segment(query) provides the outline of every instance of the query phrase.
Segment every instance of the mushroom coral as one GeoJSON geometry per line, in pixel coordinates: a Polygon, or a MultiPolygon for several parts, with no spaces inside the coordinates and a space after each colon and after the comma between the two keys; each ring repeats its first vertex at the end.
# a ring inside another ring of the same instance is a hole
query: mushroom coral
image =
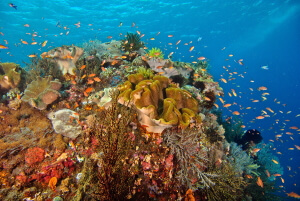
{"type": "Polygon", "coordinates": [[[80,48],[75,46],[65,46],[64,44],[64,46],[56,48],[53,49],[47,52],[45,52],[40,56],[43,58],[48,58],[53,59],[53,61],[57,63],[59,67],[63,74],[64,75],[68,73],[72,75],[76,74],[74,72],[74,71],[76,68],[75,64],[80,57],[83,53],[83,49],[80,48]]]}
{"type": "Polygon", "coordinates": [[[175,126],[187,127],[193,117],[196,117],[198,110],[198,103],[189,92],[172,85],[167,77],[157,75],[150,79],[146,79],[142,74],[138,73],[136,74],[128,75],[128,81],[118,86],[120,93],[118,99],[119,103],[130,106],[135,106],[138,111],[138,118],[140,123],[145,126],[148,132],[161,133],[165,128],[175,126]]]}

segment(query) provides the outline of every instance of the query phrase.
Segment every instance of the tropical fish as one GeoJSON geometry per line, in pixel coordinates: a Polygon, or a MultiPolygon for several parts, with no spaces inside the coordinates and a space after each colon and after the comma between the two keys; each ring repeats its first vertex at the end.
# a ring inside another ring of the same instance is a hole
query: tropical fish
{"type": "Polygon", "coordinates": [[[258,186],[262,187],[263,188],[264,187],[263,182],[259,176],[257,179],[257,182],[256,182],[258,186]]]}
{"type": "Polygon", "coordinates": [[[265,70],[269,70],[268,66],[262,66],[261,68],[265,70]]]}
{"type": "Polygon", "coordinates": [[[291,193],[287,193],[287,196],[295,198],[300,199],[300,195],[296,193],[292,192],[291,193]]]}
{"type": "Polygon", "coordinates": [[[9,49],[7,46],[3,45],[0,44],[0,49],[9,49]]]}
{"type": "Polygon", "coordinates": [[[191,46],[189,49],[190,53],[194,48],[194,46],[191,46]]]}
{"type": "Polygon", "coordinates": [[[9,3],[9,6],[17,10],[17,6],[15,4],[11,3],[9,3]]]}
{"type": "Polygon", "coordinates": [[[201,61],[206,59],[207,58],[202,56],[198,58],[197,59],[201,61]]]}
{"type": "Polygon", "coordinates": [[[240,115],[240,112],[236,111],[232,112],[233,115],[240,115]]]}

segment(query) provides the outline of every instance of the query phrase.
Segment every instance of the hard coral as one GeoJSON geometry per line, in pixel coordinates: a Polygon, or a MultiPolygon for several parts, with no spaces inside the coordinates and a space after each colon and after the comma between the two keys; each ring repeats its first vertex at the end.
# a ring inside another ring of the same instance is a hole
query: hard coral
{"type": "Polygon", "coordinates": [[[63,74],[64,75],[68,73],[72,75],[76,74],[74,72],[74,71],[76,68],[75,64],[76,62],[80,57],[83,53],[83,49],[80,48],[75,46],[63,46],[51,50],[47,52],[45,52],[40,56],[43,58],[48,58],[53,59],[53,61],[57,63],[59,67],[63,74]]]}
{"type": "Polygon", "coordinates": [[[27,102],[33,107],[40,109],[38,110],[42,110],[46,109],[47,105],[48,105],[54,102],[60,95],[61,94],[57,91],[61,88],[62,84],[56,78],[53,82],[51,76],[50,76],[43,78],[39,77],[28,85],[21,100],[27,102]]]}
{"type": "Polygon", "coordinates": [[[128,81],[119,86],[120,93],[119,98],[119,103],[133,105],[138,109],[139,120],[141,124],[146,125],[149,132],[154,132],[161,133],[165,128],[177,125],[185,127],[190,124],[190,119],[196,116],[198,109],[198,102],[193,98],[189,92],[176,87],[169,84],[169,78],[162,76],[155,76],[151,79],[146,80],[142,74],[135,74],[128,76],[128,81]]]}
{"type": "Polygon", "coordinates": [[[17,87],[21,80],[21,71],[19,70],[20,68],[17,64],[13,63],[1,63],[0,66],[0,90],[7,91],[10,89],[15,88],[17,87]]]}

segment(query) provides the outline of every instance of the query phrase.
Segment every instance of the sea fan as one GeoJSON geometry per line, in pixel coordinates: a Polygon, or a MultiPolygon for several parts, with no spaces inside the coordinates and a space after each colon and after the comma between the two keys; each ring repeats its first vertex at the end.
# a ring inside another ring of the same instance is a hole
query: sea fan
{"type": "Polygon", "coordinates": [[[174,155],[178,166],[178,170],[176,176],[180,183],[190,189],[196,190],[194,189],[201,187],[209,187],[215,184],[211,181],[209,177],[215,177],[218,175],[208,173],[204,171],[206,167],[205,163],[207,162],[207,158],[206,153],[200,146],[199,142],[201,137],[199,136],[199,132],[195,129],[188,128],[180,131],[175,131],[171,129],[166,130],[163,137],[165,142],[170,149],[170,153],[174,155]]]}

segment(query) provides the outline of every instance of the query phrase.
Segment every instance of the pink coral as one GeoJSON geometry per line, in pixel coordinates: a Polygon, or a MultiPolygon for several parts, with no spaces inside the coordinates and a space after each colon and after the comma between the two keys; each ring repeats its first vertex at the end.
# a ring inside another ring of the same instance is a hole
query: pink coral
{"type": "Polygon", "coordinates": [[[25,156],[25,160],[28,165],[32,165],[36,163],[40,162],[44,160],[44,156],[45,152],[44,150],[38,147],[33,147],[35,148],[29,148],[26,153],[25,156]]]}

